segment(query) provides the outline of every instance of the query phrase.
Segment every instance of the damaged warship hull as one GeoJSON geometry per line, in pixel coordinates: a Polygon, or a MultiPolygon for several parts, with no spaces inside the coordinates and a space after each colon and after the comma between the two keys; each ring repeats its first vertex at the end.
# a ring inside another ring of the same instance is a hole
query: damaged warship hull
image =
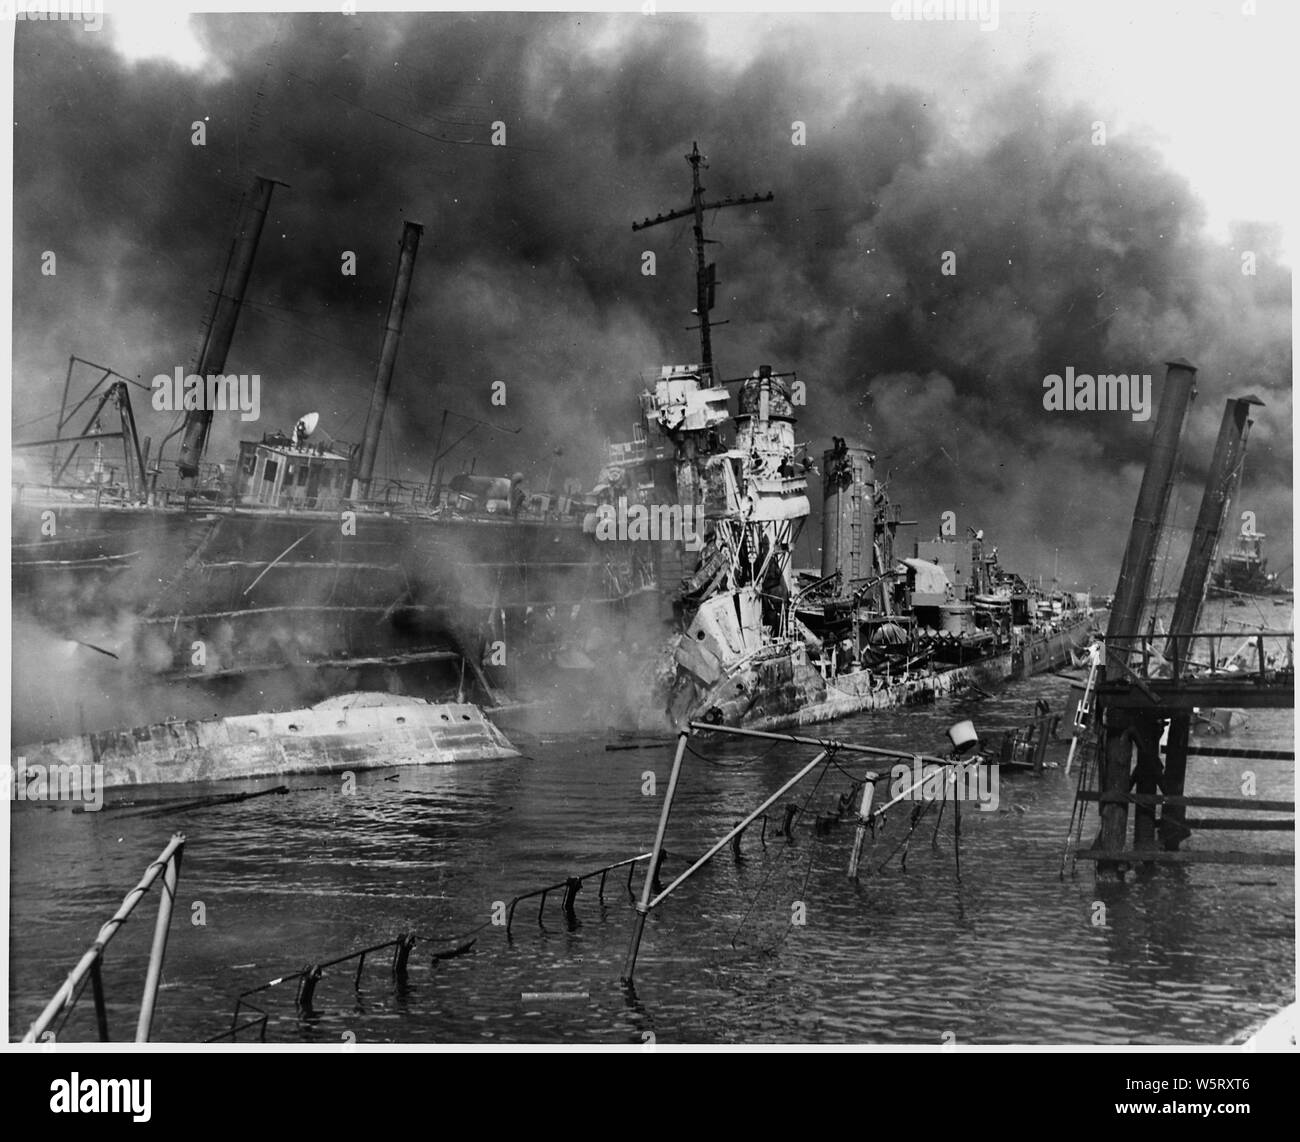
{"type": "Polygon", "coordinates": [[[1049,635],[1027,644],[1025,656],[1008,653],[949,669],[917,673],[899,678],[863,671],[827,678],[803,656],[792,654],[757,660],[734,670],[695,701],[687,711],[687,716],[720,725],[762,730],[776,730],[828,721],[864,712],[931,703],[945,695],[992,686],[1052,670],[1071,661],[1072,654],[1086,644],[1091,633],[1086,623],[1072,630],[1049,635]]]}
{"type": "Polygon", "coordinates": [[[638,510],[652,518],[702,520],[694,536],[658,536],[662,613],[673,624],[671,673],[660,671],[658,696],[649,703],[671,727],[698,721],[739,728],[777,729],[929,700],[965,685],[988,685],[1065,665],[1093,633],[1088,599],[1032,590],[985,549],[983,532],[971,529],[969,545],[948,529],[934,542],[917,542],[910,557],[899,554],[900,512],[875,474],[875,453],[837,437],[822,458],[822,562],[819,571],[799,571],[792,564],[796,543],[811,513],[806,476],[817,471],[807,444],[795,440],[796,411],[808,398],[808,384],[765,365],[742,377],[721,381],[712,362],[709,313],[716,270],[705,262],[704,214],[709,208],[769,202],[771,195],[704,203],[699,177],[703,157],[696,146],[686,158],[692,168],[692,206],[632,226],[634,231],[693,214],[701,356],[697,364],[665,366],[640,398],[641,420],[632,441],[612,445],[602,487],[609,488],[609,513],[621,519],[638,510]]]}
{"type": "Polygon", "coordinates": [[[212,719],[165,722],[122,731],[88,734],[29,747],[13,759],[14,773],[21,783],[30,774],[58,774],[72,767],[86,773],[93,766],[102,788],[143,786],[285,776],[304,773],[338,773],[388,767],[507,759],[521,756],[474,704],[438,703],[364,692],[336,697],[306,709],[212,719]]]}

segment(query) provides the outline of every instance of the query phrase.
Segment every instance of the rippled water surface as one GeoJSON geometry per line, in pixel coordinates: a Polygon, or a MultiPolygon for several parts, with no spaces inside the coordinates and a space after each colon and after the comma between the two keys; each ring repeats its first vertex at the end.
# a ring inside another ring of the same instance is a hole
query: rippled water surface
{"type": "MultiPolygon", "coordinates": [[[[292,982],[262,994],[269,1041],[505,1042],[640,1043],[650,1031],[659,1042],[1002,1043],[1222,1043],[1294,999],[1294,887],[1291,867],[1187,865],[1121,885],[1096,885],[1090,865],[1062,881],[1057,874],[1076,784],[1059,770],[1002,776],[998,811],[962,813],[961,882],[955,878],[951,811],[932,848],[933,815],[914,836],[905,873],[891,854],[906,831],[907,812],[894,812],[869,851],[868,873],[855,885],[845,875],[853,829],[847,823],[819,836],[810,825],[852,782],[834,767],[784,799],[808,806],[791,842],[750,830],[738,864],[727,849],[650,917],[631,993],[618,984],[633,917],[624,875],[612,873],[602,901],[590,881],[578,897],[576,924],[568,926],[553,895],[539,925],[536,902],[521,904],[511,938],[491,921],[494,903],[650,849],[661,801],[642,792],[648,770],[665,789],[672,748],[607,751],[605,736],[520,735],[528,760],[361,773],[350,797],[333,777],[290,778],[291,794],[147,816],[124,808],[89,815],[17,804],[12,819],[11,1036],[20,1036],[145,867],[177,829],[188,838],[153,1038],[200,1041],[228,1028],[237,995],[265,981],[410,931],[420,933],[404,989],[393,985],[384,952],[369,960],[355,989],[353,964],[330,970],[320,981],[312,1014],[296,1012],[292,982]],[[470,953],[432,963],[430,953],[481,927],[470,953]],[[792,924],[801,901],[806,923],[792,924]]],[[[727,742],[688,755],[669,833],[665,878],[674,875],[813,756],[806,747],[727,742]]],[[[994,698],[849,719],[820,730],[849,741],[939,752],[950,722],[970,716],[985,733],[1027,720],[1039,693],[1063,710],[1070,693],[1068,682],[1051,677],[1009,687],[994,698]]],[[[106,967],[110,1025],[117,1040],[133,1030],[155,907],[153,896],[111,946],[106,967]]],[[[1239,796],[1242,768],[1256,771],[1260,798],[1293,799],[1292,763],[1192,758],[1187,791],[1239,796]]],[[[1292,748],[1292,711],[1255,711],[1223,744],[1292,748]]],[[[1194,846],[1291,850],[1293,833],[1200,834],[1194,846]]],[[[87,994],[60,1038],[93,1038],[93,1014],[87,994]]],[[[213,788],[167,789],[166,797],[211,795],[213,788]]],[[[1064,763],[1066,738],[1048,756],[1064,763]]],[[[222,787],[256,790],[269,782],[222,787]]]]}

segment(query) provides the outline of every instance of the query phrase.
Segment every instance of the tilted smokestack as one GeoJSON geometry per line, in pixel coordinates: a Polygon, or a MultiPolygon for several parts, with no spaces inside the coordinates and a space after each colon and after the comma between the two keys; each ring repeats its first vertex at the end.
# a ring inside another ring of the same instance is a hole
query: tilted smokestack
{"type": "Polygon", "coordinates": [[[414,262],[423,228],[420,224],[406,220],[401,243],[401,251],[388,312],[383,343],[366,422],[360,457],[352,489],[352,499],[368,497],[405,311],[413,272],[414,262]]]}
{"type": "MultiPolygon", "coordinates": [[[[234,243],[218,294],[215,299],[196,373],[204,377],[223,373],[227,354],[231,344],[273,190],[278,181],[257,176],[251,197],[246,200],[242,209],[234,243]]],[[[212,409],[187,411],[179,458],[181,477],[192,478],[197,476],[212,419],[212,409]]]]}

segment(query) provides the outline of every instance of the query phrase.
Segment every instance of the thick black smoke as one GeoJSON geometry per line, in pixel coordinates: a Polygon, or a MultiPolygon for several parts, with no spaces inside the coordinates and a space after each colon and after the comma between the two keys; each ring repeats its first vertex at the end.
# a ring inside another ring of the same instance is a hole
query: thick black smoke
{"type": "MultiPolygon", "coordinates": [[[[850,84],[818,66],[819,43],[786,36],[731,66],[705,51],[699,19],[659,15],[203,16],[194,23],[222,74],[124,62],[106,38],[58,24],[19,26],[15,66],[15,421],[19,440],[47,434],[27,420],[54,409],[70,352],[145,379],[191,362],[226,252],[237,198],[260,172],[291,184],[277,190],[227,370],[262,375],[262,421],[218,420],[210,458],[228,459],[239,436],[284,427],[313,407],[332,436],[359,439],[404,217],[425,223],[379,474],[426,479],[443,408],[486,420],[449,461],[503,474],[522,469],[534,487],[573,476],[591,486],[606,439],[629,436],[639,375],[663,363],[696,359],[689,223],[681,221],[633,234],[630,221],[686,205],[692,140],[709,155],[708,198],[775,191],[773,204],[721,211],[710,223],[719,270],[716,353],[724,377],[767,363],[798,372],[810,399],[798,434],[819,454],[833,432],[868,443],[923,538],[947,509],[996,538],[1005,563],[1050,576],[1057,548],[1062,581],[1113,587],[1152,427],[1121,414],[1046,412],[1041,381],[1050,373],[1151,373],[1158,401],[1167,357],[1185,355],[1201,367],[1200,395],[1190,420],[1177,522],[1191,524],[1224,398],[1255,391],[1266,403],[1253,430],[1242,506],[1255,510],[1280,568],[1291,543],[1290,283],[1272,232],[1244,227],[1226,244],[1205,237],[1195,197],[1142,138],[1091,139],[1101,109],[1049,102],[1041,74],[969,97],[961,125],[944,118],[923,76],[911,87],[850,84]],[[356,277],[339,272],[344,250],[357,254],[356,277]],[[40,274],[43,252],[56,252],[57,275],[40,274]],[[207,146],[191,145],[193,122],[206,123],[207,146]],[[493,382],[506,382],[506,407],[492,405],[493,382]],[[507,146],[491,146],[494,122],[505,123],[507,146]],[[656,276],[641,273],[645,250],[657,254],[656,276]],[[1257,273],[1242,274],[1242,252],[1254,252],[1257,273]],[[795,121],[805,124],[806,146],[791,144],[795,121]]],[[[146,410],[140,417],[156,442],[173,421],[146,410]]],[[[452,417],[445,444],[471,426],[452,417]]]]}

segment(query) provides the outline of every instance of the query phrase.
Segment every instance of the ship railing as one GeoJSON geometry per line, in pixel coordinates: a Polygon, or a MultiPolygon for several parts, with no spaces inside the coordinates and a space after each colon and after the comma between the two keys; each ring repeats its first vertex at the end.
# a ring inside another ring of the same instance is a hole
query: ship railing
{"type": "MultiPolygon", "coordinates": [[[[295,984],[294,1006],[300,1013],[312,1013],[318,985],[332,969],[355,962],[355,971],[351,973],[354,991],[360,989],[367,960],[389,951],[389,975],[400,987],[406,982],[411,954],[417,943],[436,945],[431,957],[434,963],[468,954],[477,945],[479,933],[490,927],[501,925],[502,921],[494,912],[494,918],[451,938],[429,936],[414,932],[403,932],[395,938],[350,952],[330,960],[313,963],[244,991],[237,996],[230,1026],[205,1042],[236,1041],[242,1032],[256,1031],[260,1041],[265,1042],[269,1013],[254,1003],[252,998],[289,984],[295,984]]],[[[623,868],[628,868],[627,891],[632,898],[632,878],[636,866],[651,859],[652,853],[646,852],[517,896],[508,903],[503,923],[509,939],[515,909],[520,902],[540,897],[537,922],[541,925],[547,897],[564,890],[562,909],[567,919],[572,920],[576,917],[575,900],[584,883],[599,876],[598,895],[602,900],[608,875],[623,868]]],[[[657,892],[659,868],[648,873],[657,892]]],[[[671,854],[661,850],[659,865],[671,854]]]]}
{"type": "MultiPolygon", "coordinates": [[[[296,972],[281,976],[243,992],[237,997],[230,1027],[205,1042],[213,1043],[228,1039],[234,1042],[242,1031],[257,1029],[259,1040],[264,1043],[269,1014],[251,1002],[249,997],[263,993],[289,982],[296,982],[295,1007],[304,1012],[312,1011],[316,987],[329,969],[355,961],[354,988],[359,988],[367,957],[392,949],[390,969],[393,978],[400,981],[405,978],[410,954],[420,936],[410,933],[403,933],[395,938],[357,950],[331,960],[311,964],[296,972]],[[241,1015],[252,1012],[253,1016],[241,1022],[241,1015]]],[[[467,946],[451,953],[443,953],[439,958],[469,950],[467,946]]]]}
{"type": "MultiPolygon", "coordinates": [[[[15,503],[41,502],[57,499],[79,504],[92,504],[97,507],[143,502],[149,492],[130,486],[122,462],[77,455],[61,471],[34,457],[15,470],[12,479],[15,503]]],[[[181,493],[179,472],[175,462],[151,465],[149,469],[152,489],[157,497],[181,493]]],[[[196,484],[204,496],[222,489],[222,471],[217,464],[203,464],[196,484]]]]}
{"type": "Polygon", "coordinates": [[[206,461],[200,463],[197,476],[191,481],[182,475],[179,463],[173,460],[150,459],[146,464],[154,489],[160,492],[181,492],[191,488],[197,488],[209,492],[222,492],[229,495],[230,484],[227,477],[231,469],[219,463],[206,461]]]}
{"type": "Polygon", "coordinates": [[[101,1042],[110,1041],[102,975],[103,961],[107,946],[160,875],[163,880],[159,905],[134,1042],[148,1042],[186,836],[178,833],[174,835],[158,857],[147,868],[140,881],[127,894],[117,912],[104,924],[93,943],[31,1026],[22,1041],[26,1043],[54,1041],[57,1033],[50,1028],[61,1014],[60,1031],[89,981],[92,988],[98,1035],[101,1042]]]}
{"type": "Polygon", "coordinates": [[[128,498],[128,491],[123,484],[113,481],[91,483],[53,482],[35,482],[23,480],[13,483],[12,499],[15,505],[60,502],[98,507],[119,505],[134,501],[128,498]]]}
{"type": "MultiPolygon", "coordinates": [[[[563,891],[562,910],[567,918],[575,917],[575,903],[577,894],[585,882],[599,876],[598,898],[602,899],[608,873],[626,867],[628,871],[627,880],[627,890],[631,895],[633,874],[638,863],[649,860],[653,853],[647,852],[634,857],[625,859],[581,875],[569,877],[562,881],[517,896],[508,903],[505,924],[507,937],[511,934],[513,919],[516,908],[521,902],[532,899],[539,899],[537,918],[541,925],[547,899],[551,894],[563,891]]],[[[658,868],[651,871],[651,879],[657,879],[658,872],[658,868]]],[[[669,854],[663,853],[660,858],[661,862],[669,854]]]]}
{"type": "Polygon", "coordinates": [[[213,502],[230,502],[231,491],[223,482],[223,474],[216,464],[204,464],[193,487],[183,487],[175,465],[170,465],[171,470],[150,468],[152,486],[145,491],[133,490],[122,478],[122,467],[109,464],[96,467],[94,461],[77,459],[59,479],[39,480],[16,478],[13,482],[13,501],[18,504],[42,504],[56,501],[99,508],[137,505],[174,506],[213,502]],[[153,472],[159,472],[159,480],[152,480],[153,472]]]}
{"type": "MultiPolygon", "coordinates": [[[[572,506],[566,513],[550,506],[542,510],[526,506],[516,513],[505,511],[492,512],[478,507],[461,507],[446,500],[447,491],[445,487],[435,490],[427,483],[396,480],[375,481],[367,498],[341,501],[365,510],[399,512],[409,511],[424,515],[436,514],[454,518],[478,518],[499,521],[504,520],[537,522],[582,523],[572,506]]],[[[576,505],[578,498],[553,496],[554,502],[563,498],[576,505]]]]}
{"type": "Polygon", "coordinates": [[[1292,670],[1294,631],[1290,630],[1261,629],[1256,631],[1203,631],[1175,635],[1150,633],[1132,636],[1115,636],[1106,640],[1110,653],[1131,667],[1135,658],[1140,657],[1141,666],[1132,668],[1144,678],[1167,678],[1178,681],[1201,677],[1231,675],[1241,677],[1254,676],[1262,681],[1278,670],[1292,670]],[[1223,654],[1225,641],[1233,648],[1231,653],[1223,654]]]}

